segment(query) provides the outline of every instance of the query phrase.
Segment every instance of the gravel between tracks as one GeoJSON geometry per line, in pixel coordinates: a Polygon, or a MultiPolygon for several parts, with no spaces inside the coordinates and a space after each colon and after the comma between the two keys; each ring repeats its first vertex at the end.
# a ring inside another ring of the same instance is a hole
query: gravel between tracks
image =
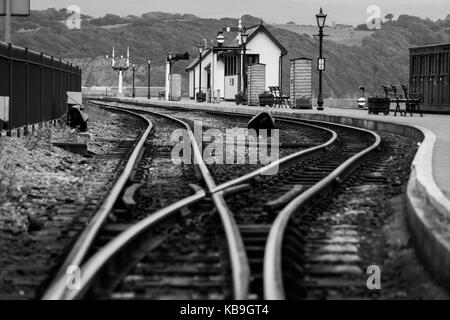
{"type": "MultiPolygon", "coordinates": [[[[351,178],[356,181],[345,182],[342,188],[325,197],[331,203],[317,206],[310,211],[317,217],[307,234],[310,242],[316,245],[322,241],[336,241],[339,237],[335,236],[336,230],[353,230],[354,236],[352,236],[360,261],[354,264],[348,262],[347,267],[355,266],[361,269],[361,274],[347,279],[355,280],[358,285],[354,286],[349,285],[344,287],[309,290],[308,298],[317,299],[367,298],[372,299],[449,299],[448,293],[432,281],[415,254],[406,220],[406,186],[410,173],[410,165],[417,149],[415,141],[404,137],[385,133],[379,133],[383,140],[380,153],[367,161],[364,169],[358,170],[351,178]],[[374,265],[381,268],[381,290],[367,290],[366,281],[369,276],[366,272],[367,268],[374,265]],[[369,182],[375,177],[385,178],[385,183],[369,182]]],[[[307,252],[312,251],[304,258],[310,263],[310,257],[319,255],[307,245],[307,252]]],[[[300,229],[308,214],[304,214],[305,219],[300,218],[298,226],[300,229]]],[[[336,267],[343,265],[337,262],[336,267]]]]}
{"type": "Polygon", "coordinates": [[[49,274],[48,270],[75,235],[73,234],[64,235],[64,231],[88,204],[94,212],[95,206],[100,204],[116,177],[116,170],[121,160],[112,158],[102,160],[102,156],[108,154],[117,144],[116,140],[125,138],[135,139],[140,129],[135,118],[88,107],[86,110],[90,117],[88,134],[79,134],[65,125],[39,129],[30,136],[21,138],[7,137],[0,137],[0,299],[34,298],[37,285],[49,274]],[[52,145],[54,141],[75,142],[86,142],[92,156],[86,157],[68,152],[52,145]]]}
{"type": "MultiPolygon", "coordinates": [[[[199,111],[188,111],[190,112],[168,110],[160,108],[151,108],[152,111],[168,114],[189,124],[195,135],[199,133],[194,129],[201,128],[203,136],[203,151],[213,141],[204,138],[206,131],[212,129],[219,129],[224,139],[226,135],[227,129],[246,129],[250,118],[216,114],[211,114],[199,111]]],[[[279,142],[282,144],[290,144],[294,147],[280,147],[278,157],[283,157],[307,148],[311,145],[315,145],[322,144],[330,138],[330,134],[324,131],[300,125],[292,124],[276,120],[276,126],[279,130],[279,142]]],[[[250,164],[249,161],[250,148],[237,145],[234,145],[235,154],[234,163],[226,163],[228,149],[223,148],[223,163],[214,163],[213,159],[209,158],[213,163],[208,163],[208,157],[203,156],[216,183],[220,184],[244,175],[265,165],[260,162],[256,164],[250,164]],[[245,163],[236,163],[237,159],[245,159],[245,163]]],[[[275,157],[269,152],[268,156],[275,157]]],[[[268,151],[270,151],[272,147],[267,147],[268,151]]],[[[270,137],[267,143],[271,143],[270,137]]]]}

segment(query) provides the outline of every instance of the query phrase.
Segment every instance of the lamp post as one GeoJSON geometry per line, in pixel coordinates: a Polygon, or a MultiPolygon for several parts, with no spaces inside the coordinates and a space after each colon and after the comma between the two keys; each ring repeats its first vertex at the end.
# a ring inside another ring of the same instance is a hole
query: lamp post
{"type": "Polygon", "coordinates": [[[148,72],[148,99],[151,99],[151,94],[150,77],[150,72],[151,62],[151,58],[147,58],[148,72]]]}
{"type": "Polygon", "coordinates": [[[134,62],[132,65],[132,72],[133,70],[132,79],[132,87],[133,85],[132,92],[132,97],[135,98],[135,75],[136,65],[134,62]]]}
{"type": "Polygon", "coordinates": [[[11,0],[6,0],[5,5],[5,42],[7,43],[11,43],[11,0]]]}
{"type": "Polygon", "coordinates": [[[169,52],[167,56],[166,63],[166,71],[167,75],[166,80],[166,100],[171,100],[171,86],[172,82],[171,79],[172,65],[173,53],[171,52],[169,52]]]}
{"type": "MultiPolygon", "coordinates": [[[[202,73],[202,53],[204,48],[202,44],[200,42],[197,47],[198,47],[199,59],[199,93],[198,97],[202,97],[202,81],[201,77],[202,73]]],[[[198,100],[198,98],[197,97],[197,102],[198,100]]]]}
{"type": "Polygon", "coordinates": [[[242,69],[243,87],[243,92],[245,92],[247,88],[247,79],[246,74],[247,76],[246,67],[246,45],[248,38],[248,34],[244,32],[245,33],[241,33],[241,41],[243,48],[242,69]]]}
{"type": "Polygon", "coordinates": [[[322,73],[325,69],[325,60],[322,56],[322,46],[324,34],[323,32],[323,28],[324,28],[327,15],[323,13],[322,7],[321,9],[320,7],[320,11],[316,16],[317,22],[319,29],[319,57],[318,61],[319,81],[319,90],[317,102],[318,106],[317,110],[324,110],[323,105],[324,104],[322,90],[322,73]]]}
{"type": "Polygon", "coordinates": [[[172,69],[171,70],[172,66],[173,53],[171,52],[169,52],[167,57],[169,64],[169,74],[170,76],[172,69]]]}

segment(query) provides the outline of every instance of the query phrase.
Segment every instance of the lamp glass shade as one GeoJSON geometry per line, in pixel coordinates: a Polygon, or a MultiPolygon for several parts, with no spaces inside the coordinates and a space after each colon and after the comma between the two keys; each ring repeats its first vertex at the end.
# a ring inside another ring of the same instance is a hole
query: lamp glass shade
{"type": "Polygon", "coordinates": [[[172,60],[173,56],[172,52],[169,52],[168,55],[168,59],[171,60],[172,60]]]}
{"type": "Polygon", "coordinates": [[[217,41],[219,44],[223,44],[225,40],[224,37],[222,30],[221,32],[220,30],[217,34],[217,41]]]}
{"type": "Polygon", "coordinates": [[[203,52],[203,48],[204,49],[202,44],[198,44],[198,46],[197,46],[199,54],[201,54],[203,52]]]}
{"type": "Polygon", "coordinates": [[[150,64],[151,64],[151,58],[147,58],[147,63],[150,64]]]}
{"type": "Polygon", "coordinates": [[[248,34],[244,33],[241,34],[241,39],[243,44],[246,44],[248,39],[248,34]]]}
{"type": "Polygon", "coordinates": [[[316,15],[317,23],[319,28],[323,28],[325,25],[325,23],[327,15],[323,13],[322,7],[321,9],[320,7],[320,12],[317,14],[316,15]]]}

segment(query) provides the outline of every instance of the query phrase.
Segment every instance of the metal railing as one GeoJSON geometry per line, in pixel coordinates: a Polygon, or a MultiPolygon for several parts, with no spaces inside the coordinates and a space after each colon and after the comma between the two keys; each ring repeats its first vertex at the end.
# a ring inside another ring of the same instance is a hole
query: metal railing
{"type": "Polygon", "coordinates": [[[81,91],[81,69],[77,66],[59,59],[24,48],[0,42],[0,97],[9,97],[9,117],[0,119],[0,130],[9,130],[59,118],[67,112],[67,91],[81,91]]]}

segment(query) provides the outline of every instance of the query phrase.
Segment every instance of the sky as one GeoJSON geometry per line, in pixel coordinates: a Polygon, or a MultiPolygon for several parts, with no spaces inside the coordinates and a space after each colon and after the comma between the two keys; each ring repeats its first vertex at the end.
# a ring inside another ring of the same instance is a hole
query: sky
{"type": "Polygon", "coordinates": [[[219,18],[226,17],[236,18],[244,14],[248,14],[262,18],[269,23],[284,23],[292,21],[298,24],[315,24],[315,15],[321,5],[328,16],[326,22],[332,22],[357,25],[356,24],[365,23],[374,11],[367,13],[367,9],[374,4],[380,9],[380,16],[383,17],[390,12],[396,17],[400,14],[408,14],[434,20],[446,17],[450,12],[450,0],[352,0],[261,0],[119,0],[31,0],[31,9],[37,10],[53,7],[58,9],[67,7],[71,5],[76,5],[81,9],[81,13],[96,17],[102,16],[109,13],[125,16],[130,14],[137,15],[152,11],[160,11],[174,13],[188,13],[203,17],[219,18]]]}

